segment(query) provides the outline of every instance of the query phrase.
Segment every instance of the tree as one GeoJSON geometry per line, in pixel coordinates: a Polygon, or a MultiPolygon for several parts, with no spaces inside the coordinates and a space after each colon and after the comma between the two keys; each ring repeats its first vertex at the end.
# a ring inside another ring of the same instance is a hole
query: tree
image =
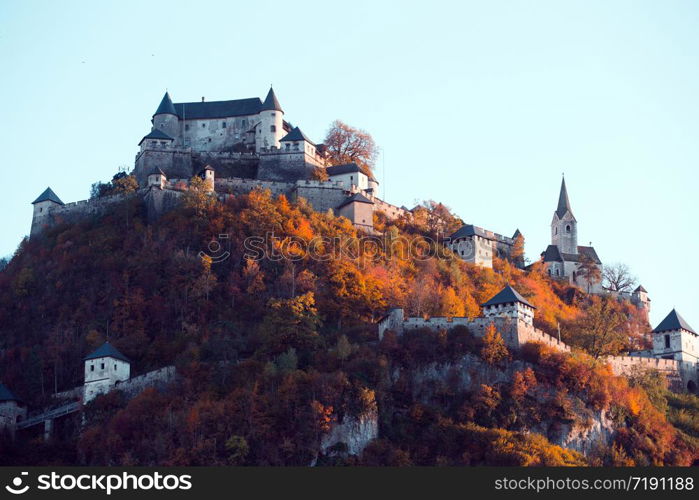
{"type": "Polygon", "coordinates": [[[364,169],[370,174],[373,168],[378,152],[376,144],[370,134],[365,131],[350,126],[339,120],[335,120],[331,125],[326,136],[324,144],[325,144],[329,162],[333,165],[351,163],[355,163],[360,167],[364,169]]]}
{"type": "Polygon", "coordinates": [[[636,277],[632,275],[628,266],[623,263],[616,263],[603,266],[602,274],[603,282],[603,287],[607,290],[615,292],[627,292],[636,287],[637,283],[636,277]]]}
{"type": "Polygon", "coordinates": [[[616,355],[623,349],[629,337],[623,329],[625,322],[625,317],[615,306],[615,301],[607,297],[591,297],[592,302],[585,315],[573,324],[571,331],[566,333],[564,341],[582,348],[595,358],[608,355],[616,355]]]}
{"type": "Polygon", "coordinates": [[[597,262],[585,254],[581,254],[581,258],[579,262],[578,271],[578,275],[587,283],[587,292],[590,293],[592,284],[600,281],[602,277],[602,274],[599,266],[597,262]]]}
{"type": "Polygon", "coordinates": [[[481,349],[481,357],[489,364],[494,365],[499,363],[504,360],[509,358],[510,354],[504,341],[504,340],[492,322],[488,327],[483,338],[483,345],[481,349]]]}

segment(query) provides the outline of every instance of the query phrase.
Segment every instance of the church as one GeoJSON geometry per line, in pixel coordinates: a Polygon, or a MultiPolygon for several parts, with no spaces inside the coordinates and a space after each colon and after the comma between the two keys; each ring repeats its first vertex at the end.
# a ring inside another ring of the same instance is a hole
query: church
{"type": "Polygon", "coordinates": [[[557,208],[554,213],[551,225],[551,243],[541,255],[547,273],[552,277],[567,280],[571,285],[575,285],[591,293],[603,293],[602,280],[602,263],[593,246],[584,246],[578,245],[577,228],[577,220],[573,214],[564,178],[561,185],[557,208]]]}

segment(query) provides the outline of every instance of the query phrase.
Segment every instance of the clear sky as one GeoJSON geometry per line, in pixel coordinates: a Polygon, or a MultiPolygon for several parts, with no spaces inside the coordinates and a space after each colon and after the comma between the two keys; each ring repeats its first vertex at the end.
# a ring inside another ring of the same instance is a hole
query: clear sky
{"type": "Polygon", "coordinates": [[[10,255],[30,228],[32,202],[49,184],[65,202],[86,199],[92,182],[110,179],[120,165],[132,167],[139,139],[149,131],[149,119],[167,88],[175,101],[218,100],[263,96],[272,82],[288,119],[320,143],[330,123],[338,118],[370,132],[384,151],[376,171],[387,201],[410,206],[417,200],[436,199],[451,207],[463,220],[510,236],[518,227],[526,237],[528,258],[535,259],[549,242],[549,226],[557,201],[561,172],[565,172],[573,210],[578,220],[580,245],[592,242],[603,262],[626,262],[651,294],[654,326],[675,306],[689,323],[699,328],[696,287],[699,280],[699,249],[697,180],[699,121],[699,4],[692,1],[476,1],[384,2],[372,1],[160,2],[0,1],[0,143],[3,193],[0,199],[0,255],[10,255]]]}

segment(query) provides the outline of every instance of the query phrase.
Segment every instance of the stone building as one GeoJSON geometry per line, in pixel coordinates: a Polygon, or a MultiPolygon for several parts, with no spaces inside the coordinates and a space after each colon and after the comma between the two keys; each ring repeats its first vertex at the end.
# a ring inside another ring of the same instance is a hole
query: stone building
{"type": "Polygon", "coordinates": [[[87,403],[99,395],[108,393],[112,388],[120,382],[127,381],[130,377],[130,360],[120,352],[109,342],[105,342],[103,345],[84,358],[84,384],[83,403],[87,403]]]}
{"type": "Polygon", "coordinates": [[[470,224],[463,226],[447,238],[446,244],[457,256],[466,261],[484,267],[493,268],[493,257],[506,258],[510,258],[514,247],[518,238],[523,238],[518,229],[511,238],[493,232],[470,224]]]}
{"type": "Polygon", "coordinates": [[[535,307],[523,297],[513,288],[508,284],[504,289],[482,305],[483,315],[486,318],[494,318],[498,317],[509,318],[515,320],[520,320],[529,325],[533,325],[535,307]]]}
{"type": "Polygon", "coordinates": [[[577,221],[572,212],[564,178],[561,185],[557,209],[555,209],[551,225],[551,243],[541,255],[546,268],[549,275],[555,278],[563,279],[592,293],[603,293],[601,277],[602,264],[593,246],[579,246],[577,238],[577,221]],[[596,266],[599,271],[600,279],[588,280],[584,270],[586,266],[596,266]]]}
{"type": "Polygon", "coordinates": [[[0,431],[6,429],[12,434],[14,434],[17,424],[26,418],[27,413],[27,409],[23,402],[8,388],[4,384],[0,383],[0,431]]]}

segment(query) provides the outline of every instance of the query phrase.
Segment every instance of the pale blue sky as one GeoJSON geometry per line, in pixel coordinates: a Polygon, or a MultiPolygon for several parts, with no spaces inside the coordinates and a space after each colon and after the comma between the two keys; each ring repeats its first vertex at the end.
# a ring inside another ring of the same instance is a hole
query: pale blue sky
{"type": "Polygon", "coordinates": [[[693,1],[629,1],[327,2],[159,2],[45,2],[1,0],[0,5],[0,96],[0,142],[4,188],[0,203],[0,255],[10,254],[29,230],[32,200],[49,184],[65,202],[87,198],[91,182],[109,179],[120,165],[132,166],[139,139],[149,130],[149,120],[167,87],[175,101],[216,100],[263,96],[272,82],[288,119],[320,142],[330,122],[337,118],[369,131],[385,152],[376,169],[387,200],[399,205],[430,198],[444,202],[466,221],[510,236],[519,227],[527,239],[527,255],[534,260],[549,242],[549,226],[558,195],[561,173],[565,171],[573,210],[579,222],[580,244],[592,241],[604,262],[625,261],[640,278],[652,298],[654,326],[674,306],[699,329],[695,284],[699,281],[699,250],[697,184],[699,116],[699,6],[693,1]]]}

